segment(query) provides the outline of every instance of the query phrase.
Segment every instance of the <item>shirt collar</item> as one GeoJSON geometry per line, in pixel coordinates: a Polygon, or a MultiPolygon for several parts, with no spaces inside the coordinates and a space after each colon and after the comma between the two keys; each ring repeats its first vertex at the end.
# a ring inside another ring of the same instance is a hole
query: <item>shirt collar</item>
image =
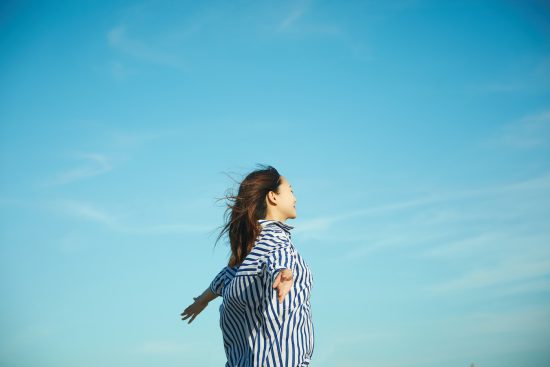
{"type": "Polygon", "coordinates": [[[290,234],[290,230],[294,228],[294,226],[289,225],[278,220],[272,220],[260,219],[258,221],[262,227],[272,224],[276,225],[282,228],[286,232],[290,234]]]}

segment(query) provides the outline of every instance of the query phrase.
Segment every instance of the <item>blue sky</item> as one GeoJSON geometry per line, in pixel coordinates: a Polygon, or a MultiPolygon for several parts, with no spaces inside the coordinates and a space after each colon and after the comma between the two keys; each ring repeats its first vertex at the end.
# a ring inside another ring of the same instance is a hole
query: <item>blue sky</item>
{"type": "Polygon", "coordinates": [[[178,316],[207,286],[229,258],[225,241],[213,246],[223,220],[224,204],[215,200],[235,185],[227,174],[238,180],[260,163],[273,165],[292,183],[297,200],[297,219],[288,221],[293,227],[293,242],[313,271],[312,311],[317,339],[312,364],[317,367],[546,366],[550,355],[550,38],[549,7],[541,1],[326,1],[142,2],[3,2],[0,6],[1,246],[0,361],[13,367],[178,366],[222,366],[225,362],[217,299],[190,325],[178,316]]]}

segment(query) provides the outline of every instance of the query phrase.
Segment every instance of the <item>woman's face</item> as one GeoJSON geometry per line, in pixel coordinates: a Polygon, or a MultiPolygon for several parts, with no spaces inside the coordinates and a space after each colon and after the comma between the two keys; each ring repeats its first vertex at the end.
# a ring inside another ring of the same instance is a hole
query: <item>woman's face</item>
{"type": "Polygon", "coordinates": [[[283,217],[295,219],[296,217],[296,198],[294,195],[292,187],[285,177],[281,175],[281,182],[278,188],[279,192],[277,196],[277,205],[278,209],[283,217]]]}

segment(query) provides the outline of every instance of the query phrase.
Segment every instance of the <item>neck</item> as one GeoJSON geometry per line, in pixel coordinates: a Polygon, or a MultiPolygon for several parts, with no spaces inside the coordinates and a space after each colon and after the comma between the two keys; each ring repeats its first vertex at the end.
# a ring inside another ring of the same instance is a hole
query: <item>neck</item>
{"type": "Polygon", "coordinates": [[[274,220],[279,221],[284,223],[285,222],[287,218],[286,218],[281,215],[274,215],[270,213],[268,213],[265,217],[264,219],[267,220],[274,220]]]}

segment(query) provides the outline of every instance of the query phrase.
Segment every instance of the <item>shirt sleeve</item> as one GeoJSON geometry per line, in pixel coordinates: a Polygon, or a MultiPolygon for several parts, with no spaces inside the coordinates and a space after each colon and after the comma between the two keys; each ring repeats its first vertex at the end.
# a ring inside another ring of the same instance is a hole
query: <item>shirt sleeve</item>
{"type": "Polygon", "coordinates": [[[271,318],[280,322],[282,322],[282,317],[288,316],[292,309],[294,302],[294,290],[293,287],[284,298],[282,303],[279,302],[277,292],[272,286],[277,276],[281,270],[286,268],[291,270],[294,278],[296,275],[296,255],[291,244],[289,243],[288,239],[282,239],[268,255],[266,263],[266,269],[269,279],[267,282],[267,294],[269,294],[267,301],[267,311],[271,318]]]}
{"type": "Polygon", "coordinates": [[[225,267],[215,276],[210,285],[210,290],[215,294],[219,296],[222,296],[222,292],[224,284],[225,279],[226,267],[225,267]]]}
{"type": "Polygon", "coordinates": [[[273,283],[278,273],[283,269],[287,268],[291,270],[294,276],[296,273],[296,265],[295,254],[291,246],[288,242],[283,242],[277,245],[274,250],[269,254],[267,261],[267,270],[270,275],[271,283],[273,283]]]}

